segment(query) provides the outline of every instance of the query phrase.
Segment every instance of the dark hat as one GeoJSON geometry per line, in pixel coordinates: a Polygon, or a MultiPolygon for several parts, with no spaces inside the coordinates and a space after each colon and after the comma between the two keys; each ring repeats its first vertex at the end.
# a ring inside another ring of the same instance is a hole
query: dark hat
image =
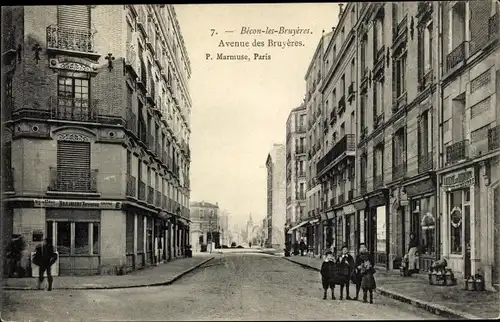
{"type": "Polygon", "coordinates": [[[346,244],[342,245],[342,248],[341,249],[347,248],[348,250],[348,246],[346,244]]]}
{"type": "Polygon", "coordinates": [[[329,250],[325,252],[325,255],[331,255],[332,253],[333,252],[329,250]]]}

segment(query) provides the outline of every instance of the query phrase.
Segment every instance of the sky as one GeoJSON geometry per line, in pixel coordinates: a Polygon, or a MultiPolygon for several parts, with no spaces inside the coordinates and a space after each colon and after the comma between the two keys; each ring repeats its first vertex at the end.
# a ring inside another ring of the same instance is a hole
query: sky
{"type": "Polygon", "coordinates": [[[265,162],[273,143],[285,143],[286,121],[291,110],[302,103],[305,92],[305,75],[323,31],[328,32],[338,23],[338,4],[326,3],[308,4],[236,4],[174,5],[191,64],[192,73],[189,86],[192,101],[190,146],[191,150],[190,176],[191,180],[191,201],[218,202],[220,208],[228,210],[230,214],[229,225],[243,227],[251,212],[254,223],[263,219],[267,210],[267,198],[266,189],[267,173],[265,162]],[[311,34],[283,35],[258,35],[240,34],[243,27],[255,29],[280,29],[281,25],[288,29],[298,28],[310,30],[311,34]],[[303,47],[292,46],[285,48],[269,47],[269,39],[287,44],[287,40],[302,41],[303,47]],[[250,48],[240,48],[220,47],[220,41],[250,41],[250,48]],[[216,60],[217,52],[225,55],[248,54],[252,60],[216,60]],[[254,53],[271,55],[270,60],[253,60],[254,53]],[[257,48],[251,46],[253,40],[263,41],[266,46],[257,48]],[[205,59],[209,53],[213,59],[205,59]]]}

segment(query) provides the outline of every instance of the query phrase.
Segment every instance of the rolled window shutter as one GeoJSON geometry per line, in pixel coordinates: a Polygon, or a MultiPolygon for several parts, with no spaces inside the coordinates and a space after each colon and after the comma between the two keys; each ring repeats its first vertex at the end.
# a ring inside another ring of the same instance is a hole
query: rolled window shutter
{"type": "Polygon", "coordinates": [[[58,26],[63,27],[74,29],[79,29],[86,30],[90,29],[90,9],[88,5],[61,5],[57,7],[58,26]]]}
{"type": "Polygon", "coordinates": [[[69,186],[75,191],[88,191],[90,187],[90,142],[58,141],[57,148],[57,169],[59,180],[59,184],[69,186]]]}
{"type": "Polygon", "coordinates": [[[470,13],[470,19],[469,23],[470,29],[470,56],[474,55],[478,51],[488,42],[488,34],[489,18],[491,14],[491,1],[468,1],[469,5],[470,13]]]}

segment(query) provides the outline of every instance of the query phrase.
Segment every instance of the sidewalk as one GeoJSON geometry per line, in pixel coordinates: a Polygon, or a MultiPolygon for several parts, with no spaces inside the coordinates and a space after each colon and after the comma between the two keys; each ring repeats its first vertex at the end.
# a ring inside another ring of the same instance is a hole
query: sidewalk
{"type": "MultiPolygon", "coordinates": [[[[167,285],[171,284],[186,274],[206,263],[214,258],[214,256],[195,255],[191,258],[187,258],[177,259],[154,267],[138,270],[125,275],[118,276],[114,275],[78,276],[64,276],[54,277],[53,289],[106,289],[127,288],[153,286],[167,285]]],[[[4,280],[4,290],[32,290],[36,289],[36,278],[30,277],[28,278],[8,278],[4,280]]]]}
{"type": "MultiPolygon", "coordinates": [[[[377,292],[381,294],[426,310],[435,314],[452,318],[461,319],[497,319],[500,315],[500,293],[486,292],[464,291],[464,286],[462,281],[458,281],[458,285],[444,287],[429,285],[428,280],[422,278],[422,275],[414,277],[401,277],[398,271],[392,271],[378,270],[375,276],[377,283],[377,292]]],[[[317,258],[312,258],[304,256],[292,256],[285,259],[310,269],[320,270],[322,260],[317,258]]]]}

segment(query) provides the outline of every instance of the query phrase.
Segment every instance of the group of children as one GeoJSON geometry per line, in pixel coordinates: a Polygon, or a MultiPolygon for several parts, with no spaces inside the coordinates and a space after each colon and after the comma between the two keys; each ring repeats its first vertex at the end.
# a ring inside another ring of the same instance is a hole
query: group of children
{"type": "Polygon", "coordinates": [[[375,271],[373,258],[368,252],[364,243],[361,243],[358,256],[357,254],[355,261],[348,251],[347,245],[342,247],[342,254],[336,259],[330,250],[325,253],[326,257],[321,267],[321,274],[324,293],[323,299],[327,299],[327,289],[331,288],[332,299],[336,299],[334,293],[335,285],[340,285],[340,300],[343,300],[344,287],[346,290],[346,299],[350,301],[349,288],[350,281],[356,285],[356,295],[354,299],[358,301],[358,296],[361,289],[363,290],[363,302],[367,302],[368,292],[370,297],[369,302],[373,305],[373,291],[376,287],[374,276],[375,271]]]}

